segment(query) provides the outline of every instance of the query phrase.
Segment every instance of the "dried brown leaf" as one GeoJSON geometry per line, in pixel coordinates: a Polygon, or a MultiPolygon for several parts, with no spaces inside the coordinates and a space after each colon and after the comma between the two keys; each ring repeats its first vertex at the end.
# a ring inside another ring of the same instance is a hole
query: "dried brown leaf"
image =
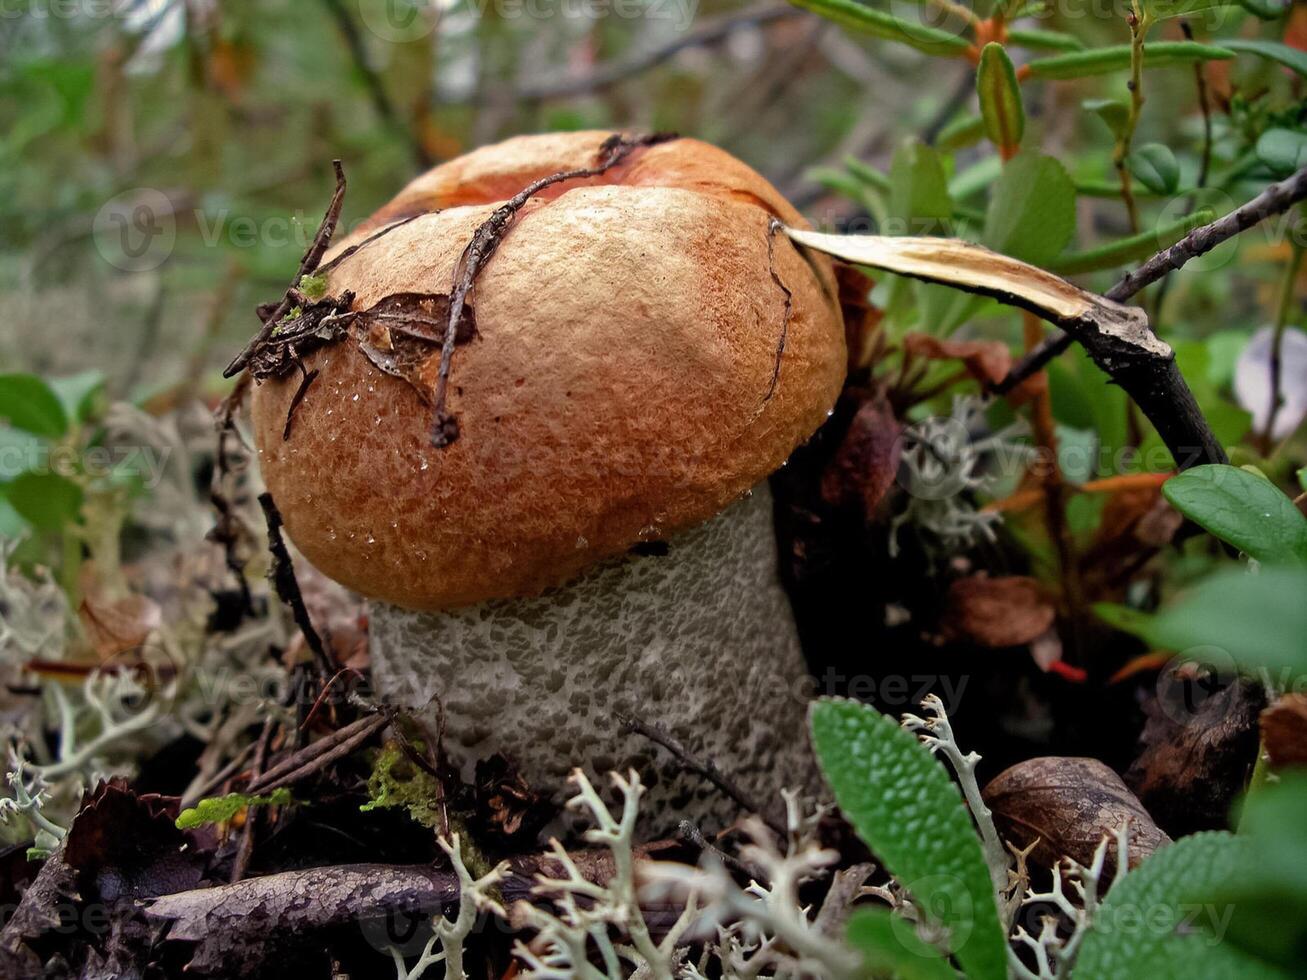
{"type": "Polygon", "coordinates": [[[1290,693],[1284,695],[1261,713],[1260,722],[1263,744],[1273,768],[1278,769],[1293,766],[1307,766],[1307,693],[1290,693]]]}
{"type": "Polygon", "coordinates": [[[948,635],[967,639],[986,647],[1001,648],[1024,645],[1034,642],[1051,628],[1056,618],[1056,608],[1034,579],[1022,576],[990,577],[976,575],[954,581],[949,587],[943,628],[948,635]]]}
{"type": "MultiPolygon", "coordinates": [[[[1048,866],[1063,856],[1088,865],[1099,843],[1128,820],[1130,828],[1129,861],[1132,868],[1170,840],[1114,771],[1095,758],[1043,757],[1024,761],[1002,772],[982,790],[1002,837],[1022,848],[1037,840],[1032,862],[1048,866]]],[[[1115,853],[1109,847],[1108,868],[1115,868],[1115,853]]]]}
{"type": "Polygon", "coordinates": [[[930,360],[961,360],[970,375],[983,383],[992,384],[1001,381],[1011,369],[1012,357],[1009,347],[1004,342],[981,340],[950,340],[919,333],[909,333],[903,339],[903,350],[908,354],[930,360]]]}
{"type": "Polygon", "coordinates": [[[874,395],[858,408],[843,439],[821,477],[820,491],[823,501],[834,507],[860,507],[867,520],[872,519],[881,501],[894,482],[899,465],[902,427],[886,400],[874,395]]]}

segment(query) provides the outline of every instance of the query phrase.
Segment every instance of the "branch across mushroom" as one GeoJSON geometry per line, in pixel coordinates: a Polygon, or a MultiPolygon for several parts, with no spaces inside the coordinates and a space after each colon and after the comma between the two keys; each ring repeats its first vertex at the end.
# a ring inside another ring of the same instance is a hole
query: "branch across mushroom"
{"type": "Polygon", "coordinates": [[[656,799],[679,808],[678,816],[729,815],[729,807],[639,736],[618,734],[620,713],[665,726],[684,745],[763,797],[813,778],[802,725],[806,674],[786,598],[778,585],[767,478],[822,423],[840,390],[847,357],[834,277],[827,260],[799,253],[774,223],[803,226],[798,214],[757,173],[719,149],[686,138],[634,145],[601,173],[549,183],[503,218],[505,204],[534,182],[564,171],[597,171],[616,145],[609,133],[527,136],[470,153],[424,174],[326,255],[325,296],[333,304],[314,327],[331,340],[288,353],[302,370],[264,379],[253,394],[254,425],[263,473],[297,548],[323,572],[372,599],[372,664],[380,694],[413,707],[438,697],[445,714],[445,751],[462,764],[502,751],[537,788],[559,793],[572,766],[641,767],[656,799]],[[449,345],[445,412],[456,421],[457,438],[444,440],[434,419],[450,308],[480,228],[502,220],[490,254],[474,277],[449,345]]]}

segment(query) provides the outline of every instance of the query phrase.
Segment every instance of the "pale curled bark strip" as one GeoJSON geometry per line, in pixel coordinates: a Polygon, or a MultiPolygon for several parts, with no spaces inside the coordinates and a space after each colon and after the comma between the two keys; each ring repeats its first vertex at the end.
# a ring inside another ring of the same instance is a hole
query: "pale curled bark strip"
{"type": "MultiPolygon", "coordinates": [[[[1130,395],[1156,428],[1181,469],[1209,462],[1226,462],[1226,458],[1177,367],[1172,349],[1152,333],[1143,310],[1122,305],[1116,297],[1093,294],[1037,267],[972,244],[952,239],[825,234],[786,228],[788,235],[797,243],[851,263],[863,265],[989,297],[1033,313],[1059,326],[1086,349],[1097,365],[1130,395]]],[[[1154,276],[1162,276],[1166,267],[1160,263],[1154,276]]]]}

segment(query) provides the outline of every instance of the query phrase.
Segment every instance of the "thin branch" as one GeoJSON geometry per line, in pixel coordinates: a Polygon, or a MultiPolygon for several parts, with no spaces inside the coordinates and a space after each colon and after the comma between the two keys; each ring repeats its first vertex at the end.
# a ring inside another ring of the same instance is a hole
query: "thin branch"
{"type": "Polygon", "coordinates": [[[269,549],[272,555],[271,579],[278,596],[291,610],[295,621],[299,627],[324,676],[331,676],[335,671],[321,638],[311,620],[295,575],[293,563],[281,533],[282,517],[271,495],[265,492],[258,499],[264,513],[267,526],[269,549]]]}
{"type": "MultiPolygon", "coordinates": [[[[1282,213],[1307,197],[1307,166],[1292,176],[1267,188],[1260,194],[1242,206],[1215,221],[1194,230],[1174,245],[1157,253],[1134,271],[1127,274],[1104,295],[1115,301],[1124,302],[1148,285],[1271,216],[1282,213]]],[[[996,394],[1006,394],[1069,348],[1074,341],[1070,335],[1064,334],[1046,341],[1020,361],[1005,378],[991,389],[996,394]]]]}
{"type": "Polygon", "coordinates": [[[645,722],[636,718],[619,715],[622,734],[638,734],[661,746],[674,756],[683,768],[704,778],[738,805],[746,813],[759,815],[765,820],[769,828],[783,837],[787,833],[784,825],[774,818],[766,815],[758,803],[721,771],[713,760],[697,758],[692,754],[662,726],[645,722]]]}

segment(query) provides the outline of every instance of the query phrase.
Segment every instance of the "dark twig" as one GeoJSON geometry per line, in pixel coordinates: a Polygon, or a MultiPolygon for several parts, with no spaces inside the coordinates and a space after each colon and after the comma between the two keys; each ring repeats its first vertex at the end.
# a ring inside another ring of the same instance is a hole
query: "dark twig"
{"type": "Polygon", "coordinates": [[[479,274],[494,253],[521,210],[532,197],[549,187],[568,180],[589,178],[601,175],[621,162],[634,150],[676,138],[674,134],[657,133],[628,138],[616,133],[604,141],[598,151],[599,163],[592,167],[558,172],[534,181],[498,208],[477,228],[456,265],[450,296],[449,316],[442,346],[438,375],[433,396],[434,416],[432,443],[437,447],[447,446],[458,438],[458,423],[447,410],[448,381],[460,323],[468,297],[479,274]]]}
{"type": "Polygon", "coordinates": [[[774,250],[776,235],[783,230],[783,224],[774,218],[770,221],[768,233],[768,252],[769,272],[773,281],[784,295],[784,304],[781,327],[775,354],[775,363],[768,389],[763,401],[770,401],[778,384],[782,361],[788,338],[788,331],[792,314],[793,293],[780,278],[776,270],[774,250]]]}
{"type": "Polygon", "coordinates": [[[742,811],[760,816],[773,831],[783,838],[788,834],[783,824],[773,816],[769,816],[758,803],[723,773],[711,759],[699,759],[694,756],[662,726],[645,722],[637,718],[617,715],[621,723],[620,730],[623,734],[639,734],[665,749],[674,756],[683,768],[704,778],[739,806],[742,811]]]}
{"type": "Polygon", "coordinates": [[[293,563],[286,546],[281,531],[283,524],[281,515],[271,495],[265,492],[258,499],[264,513],[267,526],[269,549],[272,555],[271,580],[278,597],[290,608],[295,621],[300,629],[324,676],[331,676],[335,670],[320,637],[311,620],[295,575],[293,563]]]}
{"type": "MultiPolygon", "coordinates": [[[[257,808],[250,807],[248,811],[240,843],[234,860],[230,878],[231,883],[237,883],[243,878],[253,852],[254,838],[260,812],[257,808]]],[[[256,782],[263,771],[272,737],[274,725],[273,719],[269,718],[265,722],[257,742],[251,766],[252,777],[251,782],[256,782]]]]}
{"type": "Polygon", "coordinates": [[[708,840],[699,828],[691,820],[681,820],[677,828],[677,838],[699,849],[702,853],[711,855],[732,871],[746,878],[756,880],[760,882],[765,881],[765,875],[757,869],[745,864],[738,858],[722,850],[708,840]]]}
{"type": "MultiPolygon", "coordinates": [[[[1270,186],[1251,201],[1222,217],[1191,232],[1174,245],[1157,253],[1134,271],[1125,275],[1105,296],[1118,302],[1124,302],[1148,285],[1269,217],[1281,213],[1307,197],[1307,167],[1285,180],[1270,186]]],[[[992,389],[995,394],[1006,394],[1069,348],[1075,340],[1068,333],[1045,341],[1015,365],[1010,373],[992,389]]]]}
{"type": "Polygon", "coordinates": [[[332,198],[316,233],[301,261],[291,286],[278,304],[264,319],[260,331],[224,370],[224,377],[230,378],[243,370],[248,364],[251,358],[266,342],[282,319],[295,303],[291,292],[298,288],[302,278],[315,272],[330,243],[339,220],[346,188],[346,180],[341,160],[332,160],[336,183],[332,198]]]}
{"type": "Polygon", "coordinates": [[[387,712],[368,715],[313,742],[296,752],[247,785],[246,792],[253,794],[264,794],[281,787],[293,784],[349,755],[372,736],[390,724],[390,716],[387,712]]]}

